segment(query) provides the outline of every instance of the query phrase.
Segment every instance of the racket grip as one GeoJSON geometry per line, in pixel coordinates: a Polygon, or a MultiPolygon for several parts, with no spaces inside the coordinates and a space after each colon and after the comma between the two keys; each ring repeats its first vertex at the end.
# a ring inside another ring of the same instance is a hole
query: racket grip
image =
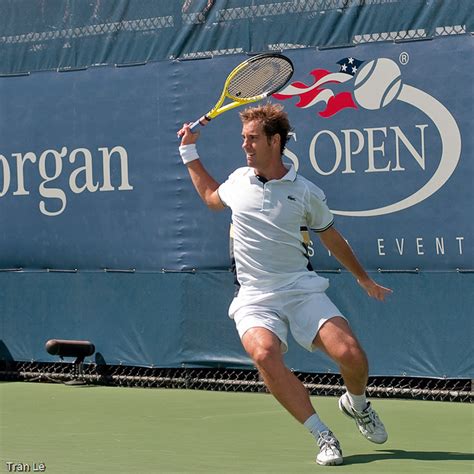
{"type": "Polygon", "coordinates": [[[210,122],[211,118],[210,118],[206,115],[204,115],[196,121],[191,124],[190,126],[190,130],[192,130],[198,125],[204,126],[208,124],[210,122]]]}

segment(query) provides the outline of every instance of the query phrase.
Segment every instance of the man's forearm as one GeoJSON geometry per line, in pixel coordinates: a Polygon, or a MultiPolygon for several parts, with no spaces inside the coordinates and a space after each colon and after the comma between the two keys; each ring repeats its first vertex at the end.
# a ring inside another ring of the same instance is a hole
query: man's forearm
{"type": "Polygon", "coordinates": [[[196,141],[199,135],[198,133],[192,133],[188,124],[184,124],[182,129],[178,131],[178,135],[182,139],[179,148],[179,152],[183,163],[187,168],[194,186],[199,195],[208,207],[215,210],[220,210],[225,208],[217,192],[219,183],[213,179],[201,163],[196,145],[196,141]]]}
{"type": "Polygon", "coordinates": [[[392,291],[391,289],[383,287],[371,279],[357,259],[350,246],[334,227],[320,233],[319,235],[323,243],[343,266],[352,273],[357,280],[360,286],[366,291],[369,296],[381,301],[383,301],[392,291]]]}
{"type": "Polygon", "coordinates": [[[193,184],[201,199],[212,209],[221,209],[224,207],[218,198],[216,191],[219,186],[218,182],[212,178],[204,167],[200,160],[194,160],[186,165],[193,184]]]}
{"type": "Polygon", "coordinates": [[[366,272],[360,263],[349,245],[342,236],[335,228],[332,227],[318,235],[325,246],[338,261],[359,280],[364,280],[369,278],[366,272]]]}

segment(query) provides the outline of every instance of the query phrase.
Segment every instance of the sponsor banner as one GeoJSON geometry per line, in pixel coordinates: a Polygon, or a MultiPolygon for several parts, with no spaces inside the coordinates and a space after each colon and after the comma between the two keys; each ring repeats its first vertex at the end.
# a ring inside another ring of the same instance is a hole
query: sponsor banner
{"type": "MultiPolygon", "coordinates": [[[[128,68],[97,67],[82,71],[36,73],[28,77],[0,78],[0,102],[2,109],[0,160],[0,210],[3,225],[0,235],[0,268],[129,269],[148,271],[229,267],[228,245],[229,213],[213,214],[201,203],[178,156],[176,132],[183,122],[195,120],[215,103],[228,72],[243,59],[242,54],[199,61],[163,62],[128,68]]],[[[449,270],[473,267],[473,199],[472,80],[472,37],[460,36],[424,42],[375,44],[323,51],[304,49],[285,52],[295,64],[293,82],[271,100],[284,104],[295,130],[286,152],[286,159],[296,165],[299,172],[322,188],[336,217],[336,224],[368,268],[449,270]]],[[[236,168],[244,164],[238,115],[234,110],[215,119],[202,132],[198,147],[207,169],[220,182],[236,168]]],[[[312,234],[310,248],[314,268],[331,269],[340,267],[312,234]]]]}

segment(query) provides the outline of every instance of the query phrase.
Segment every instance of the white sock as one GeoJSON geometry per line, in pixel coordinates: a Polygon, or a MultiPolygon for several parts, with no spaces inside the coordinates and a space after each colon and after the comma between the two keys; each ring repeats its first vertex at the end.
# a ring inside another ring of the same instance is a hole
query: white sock
{"type": "Polygon", "coordinates": [[[366,394],[359,395],[355,395],[346,390],[346,392],[352,407],[353,408],[358,412],[362,412],[367,406],[366,394]]]}
{"type": "Polygon", "coordinates": [[[319,438],[319,433],[323,432],[324,431],[329,431],[329,428],[324,424],[316,413],[315,413],[309,417],[304,423],[304,426],[312,433],[316,440],[319,438]]]}

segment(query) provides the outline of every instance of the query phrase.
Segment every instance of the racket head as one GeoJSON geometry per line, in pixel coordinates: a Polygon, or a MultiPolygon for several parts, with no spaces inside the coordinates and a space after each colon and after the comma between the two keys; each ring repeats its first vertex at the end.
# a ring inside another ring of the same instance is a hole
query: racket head
{"type": "Polygon", "coordinates": [[[275,93],[284,87],[292,77],[294,70],[293,64],[289,58],[279,53],[269,52],[253,56],[241,63],[233,69],[226,79],[220,98],[212,109],[206,114],[190,125],[191,130],[198,125],[204,126],[212,119],[223,113],[241,105],[258,101],[263,99],[275,93]],[[226,98],[230,99],[233,102],[223,105],[226,98]]]}
{"type": "Polygon", "coordinates": [[[224,87],[225,95],[233,101],[242,103],[256,101],[262,98],[267,97],[281,89],[286,85],[293,75],[294,67],[290,59],[283,55],[278,53],[263,53],[252,57],[240,64],[229,74],[224,87]]]}

